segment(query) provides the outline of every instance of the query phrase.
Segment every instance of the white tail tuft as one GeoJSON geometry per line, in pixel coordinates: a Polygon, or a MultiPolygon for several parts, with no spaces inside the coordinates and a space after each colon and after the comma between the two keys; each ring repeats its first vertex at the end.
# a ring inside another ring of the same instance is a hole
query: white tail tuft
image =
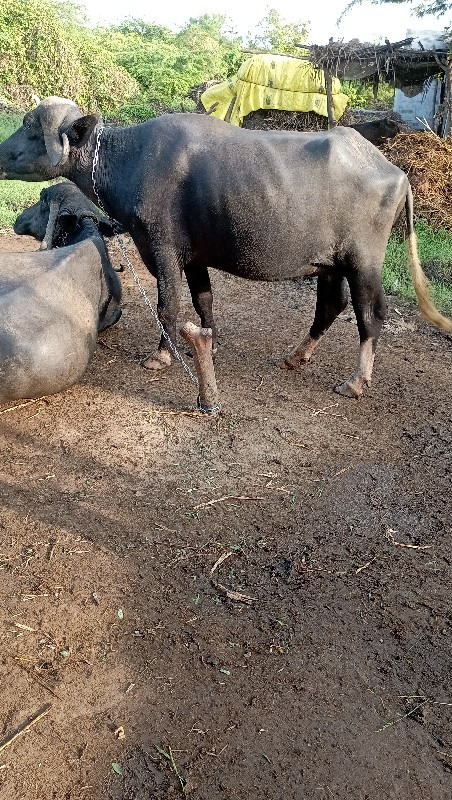
{"type": "Polygon", "coordinates": [[[430,297],[428,281],[422,269],[419,259],[416,234],[413,229],[409,234],[409,262],[411,275],[421,314],[425,319],[441,329],[447,331],[452,331],[452,320],[441,314],[434,304],[430,297]]]}

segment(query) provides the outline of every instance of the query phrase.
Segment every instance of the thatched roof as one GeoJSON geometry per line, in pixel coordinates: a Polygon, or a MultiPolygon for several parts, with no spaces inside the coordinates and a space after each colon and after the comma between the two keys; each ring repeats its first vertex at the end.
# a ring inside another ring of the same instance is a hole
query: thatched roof
{"type": "Polygon", "coordinates": [[[384,45],[374,45],[367,43],[362,43],[355,39],[347,43],[330,41],[327,45],[300,45],[307,53],[307,57],[316,66],[343,80],[358,80],[385,77],[394,82],[396,87],[401,88],[408,86],[422,86],[426,80],[445,71],[448,63],[448,50],[446,44],[440,49],[430,50],[410,48],[415,38],[414,37],[391,43],[387,39],[384,45]]]}

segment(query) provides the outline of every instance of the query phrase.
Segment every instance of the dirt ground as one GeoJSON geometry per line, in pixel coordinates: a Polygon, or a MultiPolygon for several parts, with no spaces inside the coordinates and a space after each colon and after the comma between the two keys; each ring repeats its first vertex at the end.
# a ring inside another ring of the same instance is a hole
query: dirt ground
{"type": "MultiPolygon", "coordinates": [[[[124,274],[124,314],[117,327],[103,333],[94,359],[81,384],[59,395],[0,408],[1,464],[0,560],[0,748],[40,711],[48,712],[0,752],[0,799],[6,800],[174,800],[185,795],[196,800],[445,800],[452,798],[452,602],[451,597],[452,339],[421,323],[413,306],[392,298],[375,365],[373,386],[359,402],[334,395],[332,386],[351,372],[358,352],[357,328],[351,315],[342,315],[303,373],[285,372],[277,364],[311,324],[315,300],[314,283],[258,284],[212,273],[221,344],[216,366],[224,411],[215,419],[193,414],[197,391],[177,366],[157,377],[140,367],[140,360],[155,348],[158,334],[128,274],[124,274]],[[232,591],[253,599],[248,602],[229,596],[232,591]]],[[[0,239],[3,250],[36,249],[36,243],[9,235],[0,239]]],[[[185,291],[181,319],[196,319],[185,291]]],[[[151,278],[141,269],[141,274],[155,299],[151,278]]]]}

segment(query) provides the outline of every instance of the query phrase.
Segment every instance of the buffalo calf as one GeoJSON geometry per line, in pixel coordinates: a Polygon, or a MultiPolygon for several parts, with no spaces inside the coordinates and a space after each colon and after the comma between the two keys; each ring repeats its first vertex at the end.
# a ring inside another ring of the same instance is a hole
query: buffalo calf
{"type": "MultiPolygon", "coordinates": [[[[67,205],[52,218],[55,228],[68,244],[60,248],[28,253],[1,253],[0,259],[0,403],[52,394],[68,388],[80,379],[94,354],[98,332],[115,323],[122,313],[119,305],[121,294],[119,281],[110,264],[103,240],[96,223],[91,216],[76,215],[67,205]]],[[[50,209],[54,210],[60,187],[56,186],[43,190],[40,202],[23,212],[15,222],[15,231],[45,238],[46,228],[52,242],[48,224],[50,209]]]]}

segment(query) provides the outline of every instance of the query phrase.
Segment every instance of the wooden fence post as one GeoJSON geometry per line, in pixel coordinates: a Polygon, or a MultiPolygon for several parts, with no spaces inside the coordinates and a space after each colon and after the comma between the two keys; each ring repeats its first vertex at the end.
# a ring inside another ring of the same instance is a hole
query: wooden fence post
{"type": "Polygon", "coordinates": [[[442,135],[445,137],[450,135],[452,130],[452,59],[448,57],[447,65],[445,71],[445,85],[446,95],[445,93],[446,121],[442,135]]]}
{"type": "Polygon", "coordinates": [[[327,99],[328,124],[328,128],[331,129],[335,127],[337,123],[334,116],[334,111],[332,89],[332,77],[330,72],[325,68],[324,69],[325,83],[327,99]]]}

